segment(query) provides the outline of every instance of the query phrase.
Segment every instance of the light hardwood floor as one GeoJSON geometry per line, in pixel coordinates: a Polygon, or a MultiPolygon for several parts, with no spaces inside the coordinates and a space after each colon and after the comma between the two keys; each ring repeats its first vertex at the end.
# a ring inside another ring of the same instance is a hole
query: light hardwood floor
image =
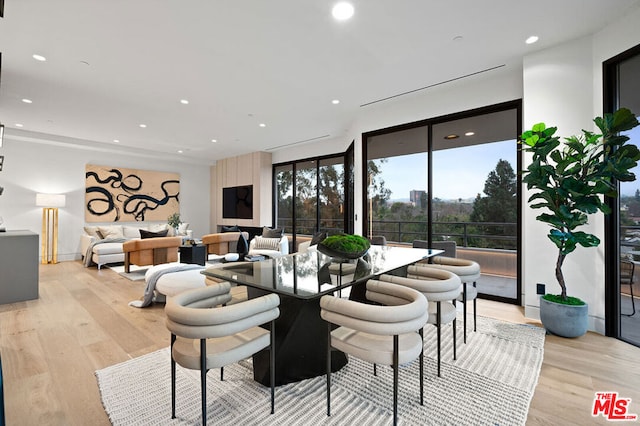
{"type": "MultiPolygon", "coordinates": [[[[108,425],[109,421],[102,407],[94,371],[153,351],[169,345],[169,335],[164,324],[163,305],[142,309],[129,307],[127,303],[142,296],[144,281],[132,282],[107,269],[85,268],[79,261],[40,266],[40,299],[0,306],[0,350],[4,377],[6,420],[8,425],[108,425]]],[[[621,397],[632,398],[631,412],[640,414],[640,349],[617,340],[591,333],[577,339],[568,339],[546,336],[544,362],[529,413],[527,425],[566,425],[607,424],[604,419],[590,416],[595,391],[618,391],[621,397]]],[[[524,318],[520,307],[480,300],[479,314],[518,323],[535,323],[524,318]]]]}

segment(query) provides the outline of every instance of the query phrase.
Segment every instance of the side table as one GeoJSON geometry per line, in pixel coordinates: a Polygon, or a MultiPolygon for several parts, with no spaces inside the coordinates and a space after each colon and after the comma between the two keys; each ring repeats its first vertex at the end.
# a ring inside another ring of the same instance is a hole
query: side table
{"type": "Polygon", "coordinates": [[[179,247],[180,261],[181,263],[205,265],[207,256],[206,253],[206,245],[182,245],[179,247]]]}

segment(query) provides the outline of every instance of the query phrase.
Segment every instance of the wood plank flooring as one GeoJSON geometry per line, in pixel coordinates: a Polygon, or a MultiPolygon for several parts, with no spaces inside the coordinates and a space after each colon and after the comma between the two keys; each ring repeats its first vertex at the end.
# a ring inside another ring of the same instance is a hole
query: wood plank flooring
{"type": "MultiPolygon", "coordinates": [[[[2,357],[7,425],[108,425],[109,421],[102,406],[94,372],[99,369],[169,346],[169,334],[165,328],[163,305],[142,309],[129,307],[127,303],[142,296],[144,281],[130,281],[107,269],[86,268],[79,261],[40,266],[40,299],[0,306],[0,353],[2,357]]],[[[640,415],[640,349],[620,341],[591,333],[577,339],[568,339],[546,336],[544,362],[529,414],[527,425],[565,425],[608,424],[604,419],[590,416],[595,391],[616,391],[623,397],[632,399],[631,412],[640,415]]],[[[520,307],[480,300],[479,314],[518,323],[536,323],[524,318],[520,307]]]]}

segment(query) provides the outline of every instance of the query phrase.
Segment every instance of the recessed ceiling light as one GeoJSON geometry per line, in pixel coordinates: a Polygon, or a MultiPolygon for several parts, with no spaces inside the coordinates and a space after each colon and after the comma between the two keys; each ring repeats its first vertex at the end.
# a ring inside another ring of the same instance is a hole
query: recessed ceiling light
{"type": "Polygon", "coordinates": [[[16,123],[15,126],[18,127],[23,127],[23,124],[20,123],[16,123]]]}
{"type": "Polygon", "coordinates": [[[180,100],[181,103],[185,105],[190,103],[189,102],[189,101],[185,99],[180,100]]]}
{"type": "Polygon", "coordinates": [[[30,104],[32,103],[32,100],[24,98],[23,100],[22,98],[22,102],[30,104]]]}
{"type": "Polygon", "coordinates": [[[117,139],[114,139],[113,141],[114,143],[118,143],[121,142],[117,139]]]}
{"type": "Polygon", "coordinates": [[[264,123],[260,123],[259,126],[264,128],[265,126],[266,128],[266,124],[264,123]]]}
{"type": "Polygon", "coordinates": [[[218,141],[215,139],[211,139],[212,144],[213,143],[216,143],[218,141]]]}
{"type": "Polygon", "coordinates": [[[525,40],[526,44],[531,44],[536,43],[539,39],[539,37],[534,35],[529,37],[525,40]]]}
{"type": "Polygon", "coordinates": [[[332,104],[336,105],[340,103],[340,100],[336,99],[334,99],[333,101],[332,99],[332,104]]]}
{"type": "Polygon", "coordinates": [[[465,136],[471,136],[475,135],[475,132],[471,131],[467,132],[466,131],[465,136]]]}
{"type": "Polygon", "coordinates": [[[148,127],[147,126],[146,124],[140,124],[139,127],[144,128],[148,127]]]}
{"type": "Polygon", "coordinates": [[[459,138],[459,135],[455,134],[449,134],[444,137],[444,139],[449,140],[455,139],[459,138]]]}
{"type": "Polygon", "coordinates": [[[183,150],[178,150],[177,152],[180,154],[184,153],[183,152],[183,150]]]}
{"type": "Polygon", "coordinates": [[[354,9],[353,5],[347,2],[339,2],[333,6],[332,10],[332,14],[335,19],[342,21],[350,19],[354,13],[354,9]]]}
{"type": "Polygon", "coordinates": [[[41,55],[36,54],[32,55],[33,58],[38,61],[46,61],[46,58],[43,56],[41,55]]]}

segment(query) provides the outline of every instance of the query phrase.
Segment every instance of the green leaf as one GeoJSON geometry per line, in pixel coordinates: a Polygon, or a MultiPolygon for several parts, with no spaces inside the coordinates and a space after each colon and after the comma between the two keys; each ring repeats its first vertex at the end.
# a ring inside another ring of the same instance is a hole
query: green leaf
{"type": "Polygon", "coordinates": [[[625,108],[621,108],[613,113],[613,122],[609,129],[611,133],[617,133],[629,130],[635,127],[639,124],[637,119],[633,113],[629,109],[625,108]]]}
{"type": "Polygon", "coordinates": [[[531,135],[525,138],[523,134],[523,139],[522,139],[525,144],[531,147],[535,146],[539,140],[540,139],[538,135],[534,134],[531,135]]]}
{"type": "Polygon", "coordinates": [[[532,131],[535,132],[543,132],[546,128],[545,123],[541,123],[543,122],[535,124],[532,128],[532,131]]]}
{"type": "Polygon", "coordinates": [[[572,233],[572,237],[576,240],[575,241],[584,247],[595,247],[600,244],[600,240],[597,236],[580,231],[572,233]]]}

